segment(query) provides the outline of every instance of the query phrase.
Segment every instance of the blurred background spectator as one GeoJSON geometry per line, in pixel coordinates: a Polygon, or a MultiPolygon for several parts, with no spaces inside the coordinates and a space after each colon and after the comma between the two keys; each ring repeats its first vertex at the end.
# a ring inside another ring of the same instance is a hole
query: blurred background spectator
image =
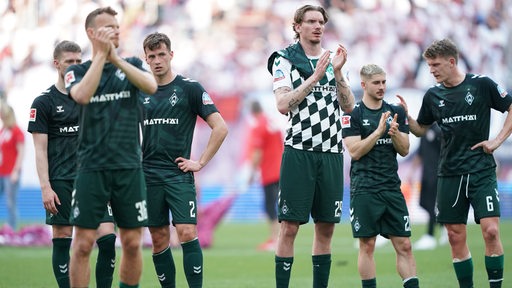
{"type": "Polygon", "coordinates": [[[18,211],[17,196],[19,187],[21,171],[24,153],[24,135],[17,122],[15,113],[12,107],[3,101],[0,101],[0,119],[2,125],[0,129],[0,195],[5,195],[5,199],[8,216],[7,223],[13,230],[17,230],[18,218],[18,211]]]}

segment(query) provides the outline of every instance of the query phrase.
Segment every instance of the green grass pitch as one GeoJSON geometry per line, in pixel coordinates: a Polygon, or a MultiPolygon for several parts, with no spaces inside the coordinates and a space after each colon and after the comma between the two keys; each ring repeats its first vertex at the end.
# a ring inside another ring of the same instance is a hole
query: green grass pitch
{"type": "MultiPolygon", "coordinates": [[[[213,248],[204,250],[204,288],[215,288],[274,287],[274,254],[270,252],[261,252],[256,250],[256,246],[266,238],[268,228],[262,223],[222,223],[215,232],[213,248]]],[[[0,247],[0,287],[43,288],[56,286],[51,267],[51,247],[35,248],[0,247]]],[[[333,242],[333,251],[330,283],[329,287],[360,287],[360,281],[357,269],[357,251],[354,247],[355,240],[351,237],[350,225],[344,223],[337,225],[333,242]]],[[[442,246],[430,251],[414,251],[421,287],[458,287],[452,267],[449,246],[442,246]]],[[[295,255],[290,288],[312,287],[311,247],[313,224],[309,223],[301,227],[295,246],[295,255]]],[[[394,250],[390,244],[377,249],[375,256],[377,265],[377,279],[379,287],[402,287],[401,281],[396,271],[394,250]]],[[[468,240],[473,256],[475,271],[474,279],[475,287],[488,287],[487,278],[484,266],[484,247],[479,225],[469,224],[468,229],[468,240]]],[[[512,221],[506,221],[501,224],[501,236],[505,249],[505,282],[503,287],[512,287],[512,221]]],[[[140,287],[159,287],[152,263],[150,248],[143,248],[144,266],[140,287]]],[[[177,269],[177,287],[187,287],[182,267],[182,256],[181,249],[172,249],[177,269]]],[[[417,225],[413,227],[413,241],[419,238],[425,230],[425,226],[417,225]]],[[[91,287],[94,287],[94,262],[97,255],[93,254],[91,260],[91,287]]],[[[113,279],[116,288],[118,284],[118,266],[113,279]]],[[[118,250],[118,264],[121,254],[118,250]]]]}

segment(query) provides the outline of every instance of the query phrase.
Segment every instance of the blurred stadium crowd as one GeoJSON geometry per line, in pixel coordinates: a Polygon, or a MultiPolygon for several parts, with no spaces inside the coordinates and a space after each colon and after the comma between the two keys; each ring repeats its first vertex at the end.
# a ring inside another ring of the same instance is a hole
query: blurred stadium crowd
{"type": "MultiPolygon", "coordinates": [[[[119,12],[118,18],[121,24],[121,52],[127,56],[135,55],[143,58],[142,39],[149,33],[156,31],[167,33],[171,39],[174,52],[173,67],[182,74],[200,81],[213,98],[230,127],[230,135],[219,153],[199,178],[202,183],[221,184],[231,183],[242,160],[240,152],[248,113],[247,103],[254,98],[260,99],[269,110],[274,110],[270,76],[266,70],[266,61],[271,52],[293,42],[292,22],[294,9],[305,3],[322,5],[328,9],[330,16],[326,31],[324,47],[333,49],[341,42],[348,48],[347,74],[358,98],[359,69],[364,64],[372,62],[384,67],[388,74],[388,90],[406,88],[423,90],[434,83],[421,57],[422,49],[434,39],[449,37],[455,40],[462,53],[461,58],[468,72],[486,74],[507,88],[511,88],[512,48],[511,42],[512,32],[512,8],[508,0],[333,0],[327,1],[257,0],[2,0],[0,6],[0,90],[17,112],[19,124],[26,128],[30,103],[42,91],[56,81],[56,74],[51,60],[54,44],[64,39],[77,41],[84,51],[84,61],[91,56],[84,28],[85,15],[97,7],[110,5],[119,12]]],[[[22,184],[38,186],[34,165],[26,164],[22,184]]],[[[26,162],[33,163],[32,146],[27,144],[26,162]]],[[[196,136],[195,146],[203,147],[205,139],[196,136]]],[[[199,126],[196,132],[199,136],[204,127],[199,126]]]]}

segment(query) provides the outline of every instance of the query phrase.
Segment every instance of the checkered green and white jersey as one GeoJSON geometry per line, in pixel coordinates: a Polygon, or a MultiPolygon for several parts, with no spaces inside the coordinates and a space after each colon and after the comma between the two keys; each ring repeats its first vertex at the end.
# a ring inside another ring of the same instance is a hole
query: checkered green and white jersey
{"type": "MultiPolygon", "coordinates": [[[[285,144],[299,150],[335,153],[343,153],[342,138],[342,131],[340,119],[341,109],[338,103],[336,83],[332,64],[329,64],[324,77],[320,80],[309,95],[295,108],[289,112],[288,126],[286,131],[285,144]]],[[[298,71],[289,60],[281,56],[277,56],[274,61],[273,70],[273,87],[274,91],[281,87],[289,87],[294,89],[301,85],[305,80],[300,75],[298,71]]],[[[318,58],[309,58],[311,66],[315,68],[318,58]]]]}

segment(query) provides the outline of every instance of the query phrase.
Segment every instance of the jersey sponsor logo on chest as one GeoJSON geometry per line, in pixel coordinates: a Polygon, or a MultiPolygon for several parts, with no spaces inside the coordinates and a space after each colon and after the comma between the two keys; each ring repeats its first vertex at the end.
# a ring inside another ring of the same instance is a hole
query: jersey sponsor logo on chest
{"type": "Polygon", "coordinates": [[[477,115],[456,115],[458,116],[454,116],[442,118],[442,123],[445,124],[460,122],[471,121],[476,121],[477,119],[477,115]]]}
{"type": "Polygon", "coordinates": [[[380,139],[379,139],[376,141],[376,145],[380,145],[391,144],[393,143],[391,138],[382,138],[380,139]]]}
{"type": "Polygon", "coordinates": [[[122,91],[118,93],[110,93],[93,96],[90,101],[90,103],[106,102],[115,101],[131,97],[131,95],[130,91],[122,91]]]}
{"type": "Polygon", "coordinates": [[[79,127],[77,124],[76,126],[62,127],[59,128],[59,132],[62,133],[73,133],[78,132],[79,128],[79,127]]]}
{"type": "Polygon", "coordinates": [[[143,126],[154,125],[178,125],[179,123],[179,119],[177,118],[156,118],[152,119],[145,119],[143,123],[145,125],[143,126]]]}
{"type": "Polygon", "coordinates": [[[315,92],[336,92],[336,88],[335,86],[317,85],[315,85],[312,91],[315,92]]]}

